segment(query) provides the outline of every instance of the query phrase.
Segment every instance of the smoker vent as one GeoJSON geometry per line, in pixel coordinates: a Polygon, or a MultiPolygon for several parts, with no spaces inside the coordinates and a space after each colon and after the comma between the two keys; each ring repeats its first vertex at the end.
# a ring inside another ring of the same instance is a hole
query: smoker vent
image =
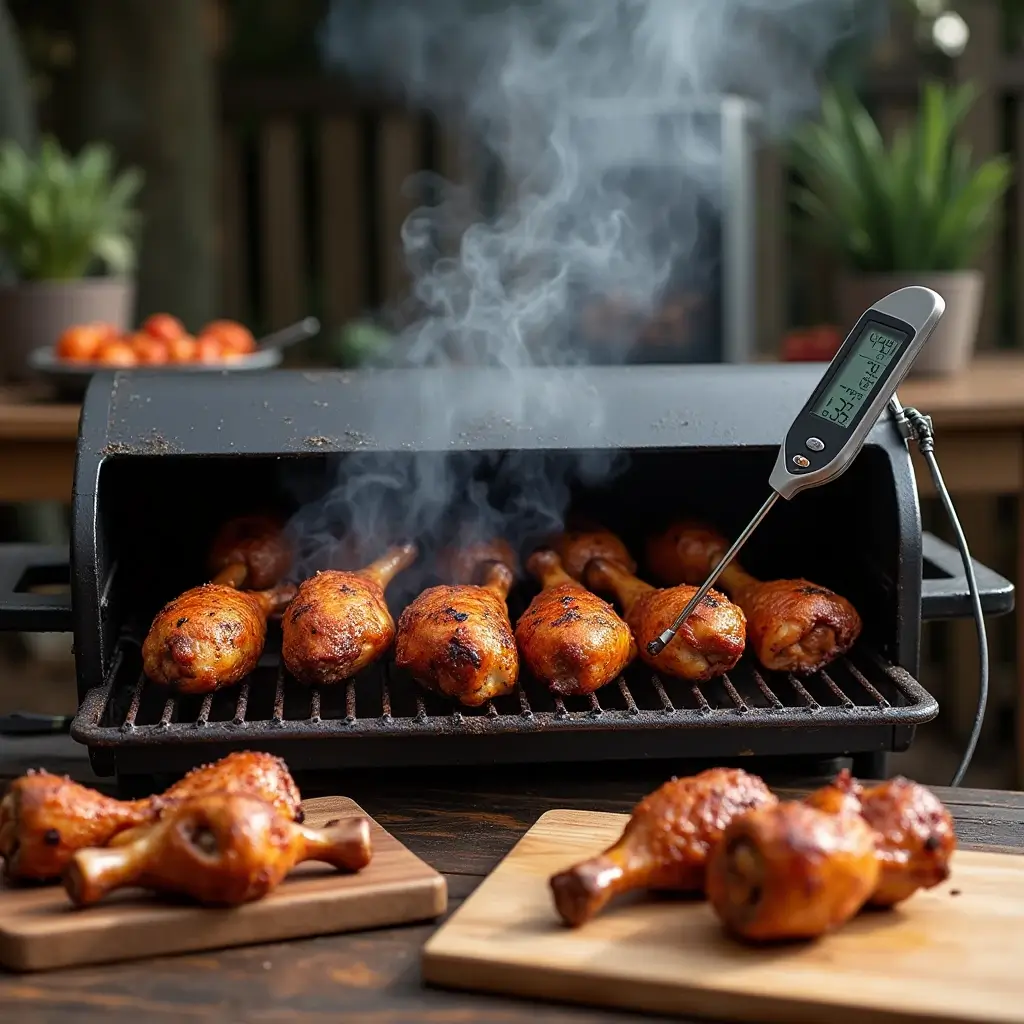
{"type": "MultiPolygon", "coordinates": [[[[936,716],[937,702],[906,672],[864,649],[808,678],[764,671],[747,655],[729,675],[699,685],[655,674],[641,663],[634,663],[621,678],[588,697],[555,698],[542,686],[527,678],[515,692],[478,708],[463,708],[424,690],[386,658],[343,685],[314,689],[294,682],[283,668],[276,650],[266,654],[257,668],[241,685],[205,696],[175,696],[143,677],[138,643],[133,641],[119,646],[107,683],[88,692],[71,729],[76,739],[91,746],[140,751],[184,745],[259,746],[265,749],[300,741],[308,754],[320,739],[350,738],[353,743],[330,743],[332,766],[395,764],[396,755],[409,763],[445,763],[448,756],[461,761],[457,740],[477,740],[472,761],[505,760],[500,744],[508,736],[546,738],[534,755],[539,760],[589,756],[600,736],[619,729],[637,739],[622,756],[662,756],[691,750],[696,733],[712,739],[712,753],[726,754],[744,734],[736,753],[783,753],[796,735],[816,734],[823,749],[842,749],[842,727],[875,730],[918,725],[936,716]],[[435,741],[416,752],[414,737],[447,737],[455,746],[435,741]]],[[[524,759],[521,738],[513,759],[524,759]]]]}

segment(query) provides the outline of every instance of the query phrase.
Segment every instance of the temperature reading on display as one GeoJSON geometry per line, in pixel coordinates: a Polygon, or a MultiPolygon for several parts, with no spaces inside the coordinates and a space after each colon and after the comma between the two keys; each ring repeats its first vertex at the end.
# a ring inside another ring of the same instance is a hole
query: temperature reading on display
{"type": "Polygon", "coordinates": [[[879,383],[886,375],[886,370],[901,351],[909,337],[906,333],[869,321],[855,344],[850,350],[845,362],[812,410],[812,414],[844,428],[850,426],[879,383]]]}

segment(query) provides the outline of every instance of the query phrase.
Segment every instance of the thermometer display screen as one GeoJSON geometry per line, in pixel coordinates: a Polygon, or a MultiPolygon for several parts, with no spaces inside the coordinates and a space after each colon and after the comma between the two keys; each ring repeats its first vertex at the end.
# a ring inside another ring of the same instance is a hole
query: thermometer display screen
{"type": "Polygon", "coordinates": [[[868,321],[856,342],[850,349],[844,364],[811,410],[813,415],[844,428],[851,426],[857,417],[857,413],[868,400],[878,385],[886,376],[886,370],[899,354],[910,335],[874,321],[868,321]]]}

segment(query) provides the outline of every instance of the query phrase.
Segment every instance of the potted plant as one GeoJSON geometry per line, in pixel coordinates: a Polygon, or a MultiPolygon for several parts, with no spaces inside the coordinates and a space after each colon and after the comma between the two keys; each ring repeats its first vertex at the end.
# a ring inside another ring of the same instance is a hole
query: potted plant
{"type": "Polygon", "coordinates": [[[143,178],[136,168],[116,173],[112,151],[103,144],[88,145],[76,156],[68,155],[53,139],[45,139],[34,155],[13,143],[0,144],[0,250],[16,278],[11,282],[0,282],[0,371],[9,379],[27,376],[26,356],[34,348],[54,345],[64,329],[72,324],[103,323],[127,331],[133,317],[136,213],[134,203],[143,178]]]}
{"type": "Polygon", "coordinates": [[[897,131],[888,146],[868,111],[851,93],[831,90],[824,95],[821,121],[799,127],[793,145],[794,167],[802,181],[794,195],[810,229],[842,258],[844,265],[837,298],[842,323],[852,324],[864,309],[892,290],[912,283],[930,287],[946,299],[946,312],[931,340],[916,360],[914,371],[919,374],[951,374],[965,367],[974,351],[985,284],[982,273],[973,267],[979,253],[991,237],[1011,175],[1009,159],[1001,155],[975,165],[969,144],[954,137],[975,95],[969,86],[953,88],[930,82],[923,89],[916,122],[897,131]]]}

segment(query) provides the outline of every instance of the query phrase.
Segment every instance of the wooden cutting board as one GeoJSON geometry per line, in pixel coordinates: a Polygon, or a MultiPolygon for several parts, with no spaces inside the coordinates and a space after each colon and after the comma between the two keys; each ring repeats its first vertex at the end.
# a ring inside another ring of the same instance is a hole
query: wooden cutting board
{"type": "Polygon", "coordinates": [[[914,897],[899,910],[864,914],[833,935],[806,945],[754,949],[728,939],[704,902],[642,898],[613,903],[604,913],[576,931],[560,925],[546,884],[549,876],[606,847],[622,832],[626,815],[556,809],[544,815],[486,880],[427,942],[423,954],[423,977],[442,986],[637,1010],[756,1022],[854,1024],[925,1022],[1024,1022],[1024,857],[959,850],[949,883],[914,897]]]}
{"type": "MultiPolygon", "coordinates": [[[[301,864],[275,892],[255,903],[223,910],[161,900],[136,890],[115,894],[94,907],[75,909],[60,886],[24,888],[0,886],[0,964],[15,970],[28,971],[92,963],[116,961],[277,941],[427,920],[443,914],[448,906],[446,880],[371,819],[373,858],[365,870],[347,876],[323,864],[301,864]]],[[[316,828],[344,816],[365,813],[352,801],[341,796],[305,800],[306,822],[316,828]]]]}

